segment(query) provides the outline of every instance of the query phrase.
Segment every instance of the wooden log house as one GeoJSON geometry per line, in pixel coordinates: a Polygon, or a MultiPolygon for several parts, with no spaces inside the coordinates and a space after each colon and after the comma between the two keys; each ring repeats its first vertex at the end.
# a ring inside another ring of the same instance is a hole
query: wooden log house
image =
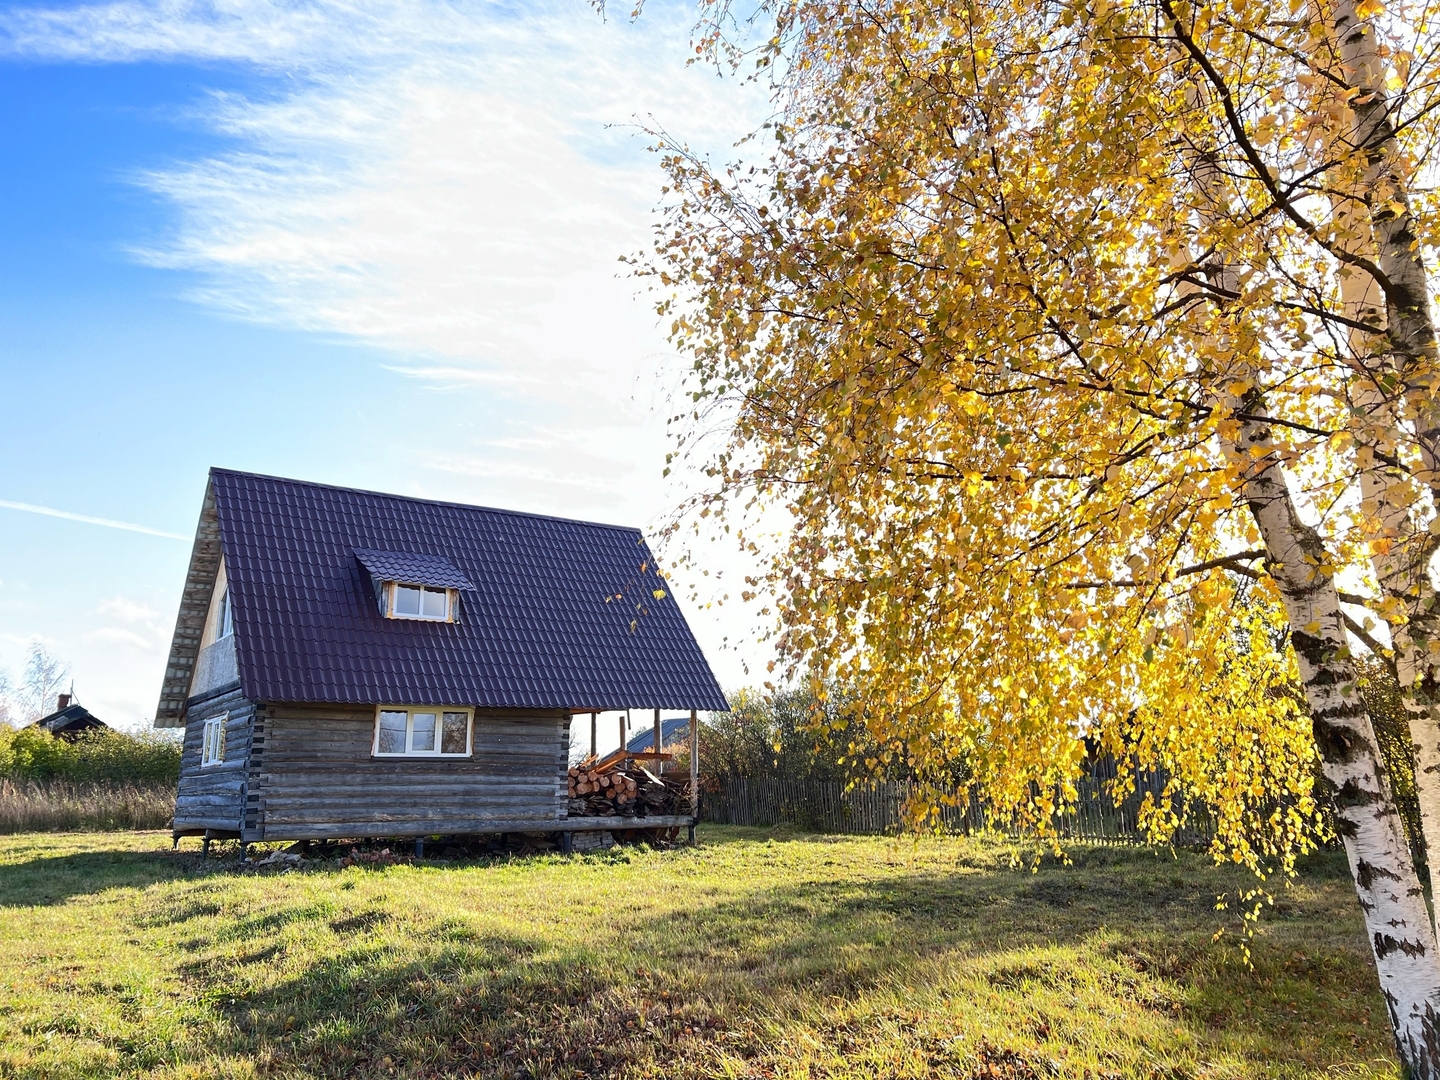
{"type": "Polygon", "coordinates": [[[573,831],[695,825],[697,753],[691,753],[690,813],[659,818],[569,817],[566,789],[571,717],[619,709],[688,710],[691,746],[696,746],[695,710],[728,708],[722,693],[639,529],[368,492],[213,468],[205,493],[155,721],[157,727],[185,729],[173,830],[176,841],[186,834],[254,841],[535,832],[560,833],[567,851],[573,831]]]}

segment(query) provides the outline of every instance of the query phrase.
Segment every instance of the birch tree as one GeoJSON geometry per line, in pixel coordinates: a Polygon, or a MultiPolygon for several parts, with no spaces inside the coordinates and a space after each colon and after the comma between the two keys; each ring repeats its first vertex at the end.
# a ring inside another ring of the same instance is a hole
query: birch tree
{"type": "Polygon", "coordinates": [[[753,54],[738,48],[719,7],[701,39],[730,59],[776,73],[768,155],[717,168],[664,140],[670,182],[652,270],[676,343],[693,357],[689,406],[677,417],[680,445],[714,480],[701,501],[769,561],[755,587],[776,594],[783,654],[800,669],[860,690],[872,769],[898,756],[920,775],[939,777],[961,758],[991,801],[1044,832],[1073,789],[1088,735],[1127,764],[1166,770],[1172,798],[1146,806],[1145,822],[1161,838],[1197,803],[1217,814],[1216,856],[1280,872],[1318,833],[1317,795],[1332,801],[1403,1059],[1416,1076],[1440,1075],[1440,973],[1434,931],[1355,678],[1353,647],[1394,655],[1412,719],[1428,833],[1437,821],[1440,749],[1433,656],[1436,435],[1434,342],[1425,265],[1436,213],[1419,184],[1434,135],[1434,38],[1422,16],[1368,4],[1327,7],[1131,2],[824,3],[795,0],[766,8],[776,33],[753,54]],[[783,505],[793,525],[781,545],[765,548],[745,526],[747,506],[783,505]],[[723,442],[698,438],[722,420],[723,442]]]}
{"type": "MultiPolygon", "coordinates": [[[[1350,660],[1338,591],[1332,577],[1314,571],[1325,558],[1323,539],[1300,519],[1281,458],[1273,451],[1262,370],[1249,343],[1215,340],[1228,327],[1230,311],[1244,289],[1222,246],[1203,253],[1211,304],[1218,310],[1206,343],[1213,352],[1206,366],[1229,363],[1228,377],[1216,380],[1217,366],[1198,380],[1216,407],[1237,417],[1239,423],[1219,432],[1219,442],[1262,538],[1289,625],[1326,778],[1332,786],[1337,825],[1371,934],[1371,942],[1399,1046],[1406,1060],[1426,1060],[1434,1037],[1434,1003],[1440,1000],[1440,970],[1435,963],[1435,937],[1369,716],[1357,689],[1357,671],[1350,660]],[[1370,867],[1377,864],[1376,852],[1394,876],[1377,885],[1370,867]],[[1383,928],[1400,926],[1409,931],[1398,938],[1383,928]]],[[[1186,159],[1202,243],[1235,214],[1216,152],[1190,145],[1186,159]]],[[[1364,415],[1388,417],[1384,436],[1394,439],[1394,414],[1371,378],[1356,396],[1364,415]]],[[[1392,487],[1372,469],[1362,471],[1362,495],[1375,499],[1382,513],[1396,513],[1392,487]]],[[[1194,68],[1184,101],[1192,113],[1207,96],[1194,68]]],[[[1388,554],[1372,556],[1381,581],[1400,583],[1388,554]]],[[[1179,289],[1188,299],[1202,292],[1186,279],[1179,289]]],[[[1355,305],[1342,277],[1342,300],[1348,313],[1355,305]]],[[[1189,67],[1186,52],[1175,49],[1182,71],[1189,67]]],[[[1172,257],[1172,266],[1181,269],[1194,260],[1172,257]]],[[[1185,40],[1185,27],[1177,27],[1177,45],[1185,40]]],[[[1356,351],[1351,359],[1362,364],[1366,354],[1356,351]]]]}
{"type": "MultiPolygon", "coordinates": [[[[1372,565],[1394,632],[1396,671],[1410,720],[1423,831],[1440,845],[1440,707],[1434,657],[1440,629],[1430,566],[1437,546],[1424,522],[1435,520],[1435,408],[1431,392],[1436,339],[1421,248],[1414,227],[1408,180],[1413,171],[1398,140],[1377,10],[1362,11],[1350,0],[1315,7],[1320,55],[1312,66],[1329,77],[1328,99],[1322,103],[1332,130],[1325,149],[1332,164],[1328,196],[1338,243],[1364,261],[1339,267],[1340,294],[1353,380],[1357,442],[1370,457],[1360,471],[1362,502],[1373,516],[1372,565]],[[1414,444],[1408,469],[1389,464],[1406,461],[1406,443],[1414,444]]],[[[1432,896],[1440,869],[1439,858],[1429,867],[1432,896]]]]}

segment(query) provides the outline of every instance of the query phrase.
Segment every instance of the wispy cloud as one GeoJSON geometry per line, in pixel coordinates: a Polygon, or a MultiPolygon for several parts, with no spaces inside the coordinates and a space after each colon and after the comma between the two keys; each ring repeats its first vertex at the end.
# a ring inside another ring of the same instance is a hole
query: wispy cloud
{"type": "Polygon", "coordinates": [[[83,639],[109,645],[117,645],[140,650],[153,650],[156,646],[155,635],[141,633],[129,628],[109,626],[83,632],[83,639]]]}
{"type": "Polygon", "coordinates": [[[163,618],[160,612],[142,602],[121,596],[101,600],[96,609],[97,614],[117,619],[127,623],[155,623],[163,618]]]}
{"type": "Polygon", "coordinates": [[[33,504],[4,500],[0,500],[0,508],[47,516],[94,525],[117,529],[177,540],[191,540],[191,537],[132,523],[81,514],[33,504]]]}
{"type": "MultiPolygon", "coordinates": [[[[485,433],[446,445],[444,477],[473,476],[476,497],[568,512],[578,498],[643,518],[659,509],[664,426],[651,387],[668,351],[655,319],[616,260],[647,245],[660,176],[635,125],[651,119],[719,152],[760,123],[764,95],[686,63],[694,5],[688,0],[651,0],[640,20],[602,19],[582,0],[503,3],[480,0],[298,0],[165,0],[14,8],[0,15],[0,54],[86,62],[179,61],[227,62],[251,68],[261,79],[249,93],[213,93],[195,105],[195,119],[233,140],[231,150],[153,170],[135,179],[178,211],[174,230],[134,254],[149,263],[192,273],[194,299],[246,319],[344,335],[394,352],[394,369],[452,394],[456,410],[467,397],[488,408],[485,433]],[[617,458],[635,463],[646,482],[619,486],[607,469],[617,458]],[[556,430],[572,437],[538,442],[527,436],[556,430]],[[579,437],[604,453],[573,454],[579,437]],[[473,458],[473,468],[453,468],[459,457],[473,458]],[[536,473],[564,481],[536,484],[536,473]]],[[[414,458],[420,471],[437,458],[428,448],[414,458]]]]}
{"type": "MultiPolygon", "coordinates": [[[[150,168],[130,179],[174,209],[171,226],[131,253],[139,260],[178,271],[195,301],[238,318],[336,335],[389,351],[390,378],[413,379],[433,392],[426,416],[394,416],[382,396],[366,414],[411,477],[410,493],[642,525],[663,515],[680,495],[663,481],[668,347],[655,315],[617,258],[647,248],[662,178],[638,126],[651,123],[686,137],[696,150],[724,157],[735,139],[758,128],[768,109],[763,90],[686,63],[696,0],[647,0],[641,19],[598,16],[587,0],[19,0],[0,11],[0,57],[81,63],[189,63],[225,67],[225,89],[196,97],[183,120],[222,135],[223,150],[150,168]]],[[[736,624],[732,640],[752,637],[736,624]]]]}

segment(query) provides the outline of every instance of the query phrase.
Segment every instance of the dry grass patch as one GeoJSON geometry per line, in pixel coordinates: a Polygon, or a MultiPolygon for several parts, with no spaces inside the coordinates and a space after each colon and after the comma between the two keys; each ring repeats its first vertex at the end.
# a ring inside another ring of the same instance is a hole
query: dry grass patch
{"type": "Polygon", "coordinates": [[[40,781],[20,781],[0,778],[0,834],[46,831],[149,830],[168,828],[171,823],[175,799],[174,784],[154,785],[135,785],[109,782],[75,783],[58,780],[40,781]]]}

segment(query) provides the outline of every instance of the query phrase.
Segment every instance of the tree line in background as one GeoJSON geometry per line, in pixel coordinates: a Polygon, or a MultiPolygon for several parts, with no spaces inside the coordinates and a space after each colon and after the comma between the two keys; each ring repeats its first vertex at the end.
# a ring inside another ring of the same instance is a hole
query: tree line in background
{"type": "Polygon", "coordinates": [[[119,731],[99,730],[85,732],[72,740],[55,737],[43,729],[32,727],[17,729],[0,725],[0,777],[20,781],[64,781],[72,783],[111,783],[160,786],[176,784],[179,776],[181,747],[178,740],[159,733],[133,734],[119,731]]]}
{"type": "MultiPolygon", "coordinates": [[[[793,687],[778,689],[746,687],[729,694],[730,712],[709,714],[702,736],[700,767],[706,778],[763,778],[831,782],[845,784],[874,780],[901,780],[914,778],[897,746],[886,748],[871,737],[854,694],[832,686],[821,695],[809,681],[793,687]]],[[[964,779],[957,771],[954,779],[958,783],[964,779]]]]}
{"type": "Polygon", "coordinates": [[[33,643],[17,680],[0,668],[0,780],[47,783],[57,781],[75,784],[117,784],[147,786],[173,785],[179,779],[180,743],[172,736],[155,732],[135,734],[112,730],[91,730],[72,739],[57,738],[33,723],[56,710],[57,697],[69,683],[69,665],[46,650],[42,644],[33,643]]]}
{"type": "Polygon", "coordinates": [[[846,741],[837,735],[829,722],[837,710],[824,711],[814,693],[805,688],[774,691],[745,688],[729,694],[731,712],[710,714],[702,733],[701,768],[704,777],[778,778],[848,782],[854,774],[846,765],[846,741]]]}

